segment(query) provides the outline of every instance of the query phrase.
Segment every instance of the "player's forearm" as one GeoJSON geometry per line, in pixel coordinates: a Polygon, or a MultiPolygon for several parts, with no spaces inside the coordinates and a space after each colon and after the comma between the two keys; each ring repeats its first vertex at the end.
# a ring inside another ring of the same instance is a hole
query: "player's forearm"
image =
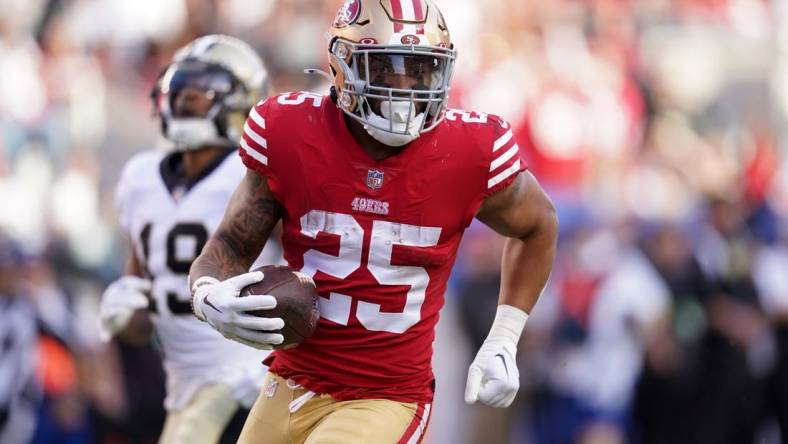
{"type": "Polygon", "coordinates": [[[192,264],[190,271],[190,281],[194,282],[201,277],[208,276],[222,280],[247,272],[264,247],[270,234],[282,216],[283,209],[273,196],[267,186],[265,178],[253,172],[249,171],[232,196],[222,222],[206,244],[202,252],[192,264]]]}
{"type": "Polygon", "coordinates": [[[244,258],[236,254],[236,250],[214,235],[206,244],[202,252],[192,264],[189,275],[190,282],[194,282],[201,277],[208,276],[213,277],[219,280],[224,280],[231,277],[248,271],[253,261],[248,261],[244,258]]]}
{"type": "Polygon", "coordinates": [[[222,280],[247,272],[257,258],[264,247],[271,232],[279,219],[278,202],[263,200],[254,208],[247,207],[238,214],[230,213],[232,206],[219,228],[211,237],[198,257],[193,263],[190,269],[190,281],[195,282],[199,277],[208,276],[222,280]]]}
{"type": "Polygon", "coordinates": [[[499,301],[500,305],[510,305],[529,313],[535,304],[546,283],[553,265],[555,255],[558,230],[558,222],[554,211],[545,211],[540,219],[540,223],[526,235],[519,238],[511,238],[507,239],[504,249],[502,261],[501,286],[499,301]]]}

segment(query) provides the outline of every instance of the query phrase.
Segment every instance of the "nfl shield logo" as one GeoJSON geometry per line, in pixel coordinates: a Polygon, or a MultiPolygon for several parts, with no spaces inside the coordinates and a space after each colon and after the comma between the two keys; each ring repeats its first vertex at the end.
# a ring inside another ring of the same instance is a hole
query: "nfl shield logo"
{"type": "Polygon", "coordinates": [[[268,379],[265,384],[263,389],[264,393],[267,398],[272,398],[275,394],[278,387],[278,381],[275,379],[268,379]]]}
{"type": "Polygon", "coordinates": [[[366,182],[368,187],[372,189],[378,189],[382,187],[384,178],[384,173],[385,172],[373,169],[369,169],[366,182]]]}

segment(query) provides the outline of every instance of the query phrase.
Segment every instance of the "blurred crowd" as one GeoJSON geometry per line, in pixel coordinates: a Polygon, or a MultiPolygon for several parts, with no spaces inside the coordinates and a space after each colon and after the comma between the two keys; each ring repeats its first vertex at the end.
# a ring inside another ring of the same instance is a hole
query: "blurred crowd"
{"type": "MultiPolygon", "coordinates": [[[[465,369],[487,332],[495,311],[502,241],[483,226],[472,224],[460,252],[436,345],[437,405],[428,439],[432,443],[562,443],[727,444],[788,442],[788,297],[788,159],[785,140],[788,118],[788,3],[778,0],[439,0],[459,53],[451,97],[452,106],[503,115],[514,126],[523,157],[559,208],[561,236],[555,271],[529,322],[520,349],[521,391],[516,404],[505,411],[461,404],[465,369]]],[[[150,87],[175,50],[199,35],[220,32],[238,36],[257,48],[269,67],[273,92],[303,89],[326,93],[324,79],[303,74],[304,67],[326,67],[326,30],[342,0],[0,0],[0,377],[0,442],[155,443],[163,420],[163,377],[155,344],[131,335],[106,345],[98,340],[96,313],[101,290],[121,273],[126,242],[117,228],[112,195],[122,164],[134,153],[163,145],[149,99],[150,87]]]]}

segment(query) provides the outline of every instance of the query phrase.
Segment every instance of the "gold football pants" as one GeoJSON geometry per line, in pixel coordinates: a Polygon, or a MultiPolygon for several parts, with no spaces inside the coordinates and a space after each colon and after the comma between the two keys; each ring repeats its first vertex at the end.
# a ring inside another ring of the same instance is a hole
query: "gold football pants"
{"type": "Polygon", "coordinates": [[[382,399],[365,399],[346,401],[339,401],[327,395],[316,395],[305,402],[291,414],[291,403],[303,400],[307,391],[269,372],[262,390],[248,417],[238,442],[242,444],[288,444],[292,443],[319,444],[370,444],[419,443],[427,428],[431,404],[405,403],[382,399]]]}

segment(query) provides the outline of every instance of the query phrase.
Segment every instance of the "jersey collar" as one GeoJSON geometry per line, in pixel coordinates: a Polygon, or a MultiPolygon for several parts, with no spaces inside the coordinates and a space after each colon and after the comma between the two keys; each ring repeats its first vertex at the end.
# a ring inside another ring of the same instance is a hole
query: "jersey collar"
{"type": "Polygon", "coordinates": [[[166,155],[161,161],[159,170],[163,182],[171,195],[184,194],[190,190],[198,183],[204,179],[217,169],[230,154],[235,152],[235,149],[228,149],[220,154],[203,169],[198,176],[191,181],[185,176],[183,164],[183,153],[175,151],[166,155]]]}

